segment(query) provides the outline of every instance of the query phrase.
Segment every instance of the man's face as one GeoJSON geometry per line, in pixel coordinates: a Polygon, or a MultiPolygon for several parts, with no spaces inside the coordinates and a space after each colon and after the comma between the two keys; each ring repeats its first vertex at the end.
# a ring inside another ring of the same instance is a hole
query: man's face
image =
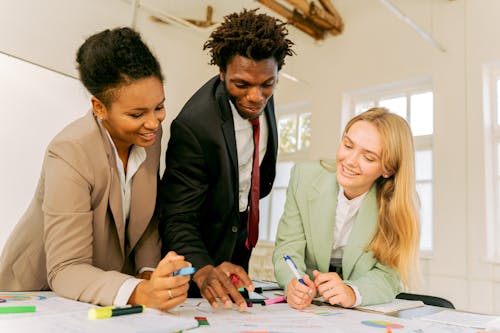
{"type": "Polygon", "coordinates": [[[257,117],[263,112],[268,100],[273,94],[278,78],[278,66],[276,61],[273,57],[259,61],[255,61],[239,55],[235,55],[227,64],[225,72],[221,70],[220,75],[221,80],[225,82],[226,89],[233,103],[241,116],[246,119],[252,119],[257,117]]]}

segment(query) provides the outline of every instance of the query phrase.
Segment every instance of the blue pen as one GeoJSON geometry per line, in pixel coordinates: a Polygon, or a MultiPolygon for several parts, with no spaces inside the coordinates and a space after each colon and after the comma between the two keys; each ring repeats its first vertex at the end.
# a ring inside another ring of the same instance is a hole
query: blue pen
{"type": "Polygon", "coordinates": [[[196,270],[196,268],[192,267],[184,267],[186,268],[182,268],[174,272],[173,271],[173,276],[181,275],[189,275],[193,274],[196,270]]]}
{"type": "Polygon", "coordinates": [[[293,274],[294,274],[298,281],[304,285],[306,285],[305,281],[303,279],[297,269],[297,267],[291,257],[287,255],[284,255],[284,259],[290,268],[293,274]]]}

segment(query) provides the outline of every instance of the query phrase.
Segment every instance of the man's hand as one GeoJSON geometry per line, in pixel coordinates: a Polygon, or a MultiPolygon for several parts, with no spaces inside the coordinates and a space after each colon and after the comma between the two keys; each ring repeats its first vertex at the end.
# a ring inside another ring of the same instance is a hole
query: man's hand
{"type": "Polygon", "coordinates": [[[245,300],[237,289],[243,287],[250,291],[254,290],[253,283],[245,271],[241,266],[235,265],[229,262],[224,262],[216,267],[209,265],[203,267],[194,274],[193,279],[198,286],[203,297],[210,303],[213,308],[217,308],[218,304],[217,302],[218,298],[226,308],[231,308],[234,301],[240,311],[245,311],[247,307],[245,300]]]}
{"type": "Polygon", "coordinates": [[[338,304],[345,308],[349,308],[353,306],[356,301],[356,297],[354,292],[352,288],[344,283],[337,273],[334,272],[322,273],[316,270],[312,272],[315,278],[314,282],[317,288],[320,295],[323,296],[324,300],[328,302],[333,305],[338,304]]]}
{"type": "Polygon", "coordinates": [[[190,276],[173,276],[173,272],[181,268],[191,266],[189,262],[184,261],[184,257],[176,254],[175,252],[171,251],[161,260],[156,268],[151,274],[149,280],[142,281],[137,285],[129,299],[129,304],[141,305],[162,310],[170,309],[184,302],[187,298],[187,292],[189,288],[189,284],[190,276]]]}

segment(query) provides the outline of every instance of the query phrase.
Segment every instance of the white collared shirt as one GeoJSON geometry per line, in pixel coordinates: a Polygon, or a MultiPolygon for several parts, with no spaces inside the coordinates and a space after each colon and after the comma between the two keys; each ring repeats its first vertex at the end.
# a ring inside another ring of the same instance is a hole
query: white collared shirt
{"type": "Polygon", "coordinates": [[[141,165],[146,159],[146,153],[145,148],[140,146],[132,145],[129,156],[127,164],[127,173],[125,174],[124,166],[122,161],[119,156],[115,145],[110,135],[106,129],[106,132],[111,143],[112,147],[115,157],[117,170],[119,175],[121,188],[122,198],[122,203],[123,215],[124,221],[128,220],[130,214],[131,198],[131,189],[132,179],[135,174],[141,165]]]}
{"type": "MultiPolygon", "coordinates": [[[[345,196],[343,187],[339,185],[339,190],[337,200],[335,225],[334,234],[334,239],[331,254],[331,259],[330,263],[335,266],[341,264],[344,248],[347,244],[350,235],[360,207],[363,201],[366,196],[367,192],[357,197],[350,200],[345,196]]],[[[346,283],[353,289],[356,298],[354,306],[359,306],[362,302],[362,298],[357,287],[350,283],[346,283]]]]}
{"type": "MultiPolygon", "coordinates": [[[[248,119],[244,119],[238,112],[234,104],[230,101],[234,125],[237,150],[239,178],[239,211],[241,212],[246,210],[248,205],[248,198],[251,185],[251,176],[253,161],[254,144],[253,143],[253,130],[252,125],[248,119]]],[[[264,112],[259,116],[260,124],[259,149],[259,165],[261,164],[267,150],[268,132],[268,126],[264,112]]]]}
{"type": "MultiPolygon", "coordinates": [[[[125,174],[123,163],[119,156],[115,145],[108,131],[106,130],[107,135],[112,147],[115,157],[117,170],[119,175],[122,198],[122,204],[124,223],[128,220],[130,214],[131,200],[131,191],[132,179],[135,174],[141,165],[146,159],[146,151],[144,147],[133,145],[130,152],[127,164],[127,173],[125,174]]],[[[122,306],[126,305],[135,288],[143,280],[132,277],[132,278],[125,280],[120,287],[114,300],[113,304],[116,306],[122,306]]]]}
{"type": "Polygon", "coordinates": [[[337,199],[336,214],[333,245],[331,258],[342,258],[344,248],[347,244],[350,233],[351,233],[354,222],[360,207],[367,193],[367,192],[351,200],[347,199],[345,196],[343,187],[339,185],[339,190],[337,199]]]}

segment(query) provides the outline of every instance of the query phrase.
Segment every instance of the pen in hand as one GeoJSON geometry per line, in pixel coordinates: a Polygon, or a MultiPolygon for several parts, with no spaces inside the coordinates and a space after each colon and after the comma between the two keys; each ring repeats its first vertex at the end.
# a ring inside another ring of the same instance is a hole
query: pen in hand
{"type": "Polygon", "coordinates": [[[297,267],[291,257],[287,255],[284,255],[284,259],[290,268],[292,272],[300,283],[304,284],[302,285],[307,285],[301,276],[297,269],[297,267]]]}

